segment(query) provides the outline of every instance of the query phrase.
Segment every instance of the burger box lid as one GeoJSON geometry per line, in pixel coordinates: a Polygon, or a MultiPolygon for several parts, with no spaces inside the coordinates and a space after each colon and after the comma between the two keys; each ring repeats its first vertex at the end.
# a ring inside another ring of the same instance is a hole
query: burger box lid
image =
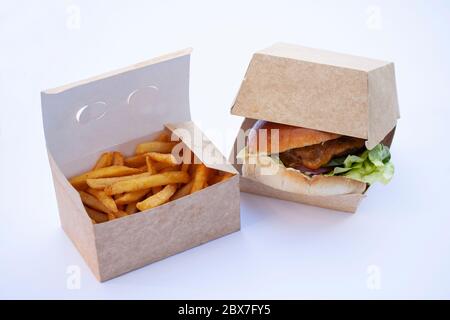
{"type": "Polygon", "coordinates": [[[78,193],[70,184],[66,178],[88,170],[103,151],[117,150],[130,155],[138,143],[154,138],[162,128],[163,124],[184,142],[206,166],[230,172],[237,173],[220,152],[195,125],[191,120],[189,102],[189,70],[191,49],[186,49],[75,83],[43,91],[41,95],[43,122],[49,160],[55,188],[62,227],[78,249],[97,279],[104,281],[145,265],[230,233],[240,229],[239,180],[237,175],[228,180],[211,186],[193,194],[141,213],[93,225],[84,208],[78,193]]]}
{"type": "MultiPolygon", "coordinates": [[[[246,117],[241,126],[241,134],[253,127],[258,119],[341,134],[365,139],[368,150],[380,143],[390,146],[395,132],[396,123],[399,116],[394,67],[392,63],[289,44],[279,43],[254,54],[231,110],[232,114],[246,117]]],[[[348,212],[355,212],[359,203],[366,194],[351,194],[331,196],[315,196],[296,194],[275,189],[241,176],[240,183],[241,191],[348,212]]],[[[235,158],[245,142],[236,139],[230,158],[240,173],[242,164],[235,158]]]]}
{"type": "Polygon", "coordinates": [[[386,137],[396,125],[399,114],[395,77],[394,63],[354,56],[289,44],[278,43],[254,54],[231,111],[232,114],[254,119],[259,119],[329,132],[366,139],[366,148],[371,149],[386,137]]]}

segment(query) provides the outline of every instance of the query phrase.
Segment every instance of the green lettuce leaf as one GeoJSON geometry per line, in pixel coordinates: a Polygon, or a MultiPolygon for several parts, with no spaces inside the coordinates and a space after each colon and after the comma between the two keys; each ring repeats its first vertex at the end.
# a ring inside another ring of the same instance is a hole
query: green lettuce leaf
{"type": "Polygon", "coordinates": [[[344,157],[340,157],[332,159],[329,163],[324,166],[326,167],[332,167],[341,166],[343,165],[346,158],[345,155],[344,157]]]}
{"type": "MultiPolygon", "coordinates": [[[[391,158],[390,152],[388,147],[381,144],[379,144],[371,150],[366,150],[360,155],[348,155],[343,161],[339,157],[334,163],[339,164],[333,171],[328,174],[330,176],[343,176],[370,184],[376,182],[380,182],[386,184],[392,179],[394,172],[394,166],[390,160],[391,158]]],[[[332,166],[333,160],[326,166],[332,166]]]]}

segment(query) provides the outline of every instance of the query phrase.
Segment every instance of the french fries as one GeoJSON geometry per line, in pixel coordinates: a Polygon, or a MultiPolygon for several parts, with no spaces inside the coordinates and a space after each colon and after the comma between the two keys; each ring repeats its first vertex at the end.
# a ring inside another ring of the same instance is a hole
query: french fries
{"type": "MultiPolygon", "coordinates": [[[[144,171],[147,165],[146,162],[146,159],[148,155],[148,153],[144,153],[142,154],[136,155],[129,157],[125,158],[124,161],[125,166],[142,169],[144,171]]],[[[162,163],[155,163],[156,168],[157,170],[166,167],[172,166],[174,164],[162,163]]]]}
{"type": "Polygon", "coordinates": [[[205,182],[207,181],[209,172],[210,169],[208,168],[203,164],[197,164],[195,168],[195,170],[193,180],[193,184],[190,192],[191,194],[204,188],[205,182]]]}
{"type": "Polygon", "coordinates": [[[125,211],[128,215],[134,214],[134,213],[138,212],[138,210],[136,206],[137,202],[135,202],[127,204],[125,211]]]}
{"type": "Polygon", "coordinates": [[[143,173],[134,175],[123,176],[119,177],[103,178],[91,179],[87,179],[86,182],[89,187],[93,189],[99,189],[103,190],[106,187],[114,183],[119,181],[123,181],[132,179],[145,176],[150,176],[150,174],[146,172],[143,173]]]}
{"type": "Polygon", "coordinates": [[[113,212],[109,209],[100,201],[95,197],[90,194],[83,191],[79,191],[80,197],[84,205],[101,212],[108,214],[113,214],[113,212]]]}
{"type": "Polygon", "coordinates": [[[175,165],[164,163],[158,162],[154,164],[154,169],[159,172],[160,171],[163,169],[172,167],[175,165]]]}
{"type": "Polygon", "coordinates": [[[161,132],[155,140],[156,141],[164,142],[168,142],[171,141],[171,135],[169,131],[165,130],[161,132]]]}
{"type": "Polygon", "coordinates": [[[118,212],[114,214],[116,218],[119,218],[124,217],[129,215],[125,212],[123,211],[121,211],[119,210],[118,212]]]}
{"type": "Polygon", "coordinates": [[[136,168],[146,165],[146,154],[144,153],[145,154],[141,154],[128,157],[124,159],[124,163],[126,166],[136,168]]]}
{"type": "Polygon", "coordinates": [[[121,181],[115,183],[105,188],[105,193],[108,195],[112,195],[120,193],[137,191],[163,185],[179,183],[187,183],[190,179],[189,175],[185,172],[179,171],[170,172],[160,173],[146,177],[141,177],[129,180],[121,181]]]}
{"type": "Polygon", "coordinates": [[[150,175],[156,173],[156,170],[153,162],[150,157],[147,156],[146,158],[146,162],[147,170],[150,175]]]}
{"type": "Polygon", "coordinates": [[[208,181],[209,185],[212,185],[226,180],[233,176],[233,174],[229,172],[219,172],[213,175],[212,175],[208,181]]]}
{"type": "Polygon", "coordinates": [[[111,166],[113,163],[113,153],[111,152],[107,152],[102,154],[93,168],[93,170],[95,170],[106,167],[111,166]]]}
{"type": "Polygon", "coordinates": [[[172,196],[171,200],[175,200],[190,194],[192,187],[193,183],[192,179],[190,182],[186,184],[182,187],[178,189],[174,195],[172,196]]]}
{"type": "Polygon", "coordinates": [[[162,186],[155,186],[157,187],[153,187],[151,188],[152,194],[155,194],[161,191],[162,190],[162,186]]]}
{"type": "Polygon", "coordinates": [[[147,142],[139,144],[136,148],[135,153],[139,155],[140,154],[151,152],[165,153],[169,153],[173,150],[171,149],[179,142],[168,142],[154,141],[150,141],[152,142],[147,142]]]}
{"type": "Polygon", "coordinates": [[[123,155],[119,152],[113,152],[113,159],[112,164],[115,165],[119,165],[123,166],[124,164],[124,159],[123,155]]]}
{"type": "Polygon", "coordinates": [[[109,210],[114,213],[118,212],[118,209],[116,203],[112,197],[108,196],[105,192],[101,190],[93,189],[89,188],[88,190],[87,188],[87,192],[95,197],[109,210]]]}
{"type": "Polygon", "coordinates": [[[107,214],[108,220],[109,221],[113,220],[117,218],[113,213],[109,213],[107,214]]]}
{"type": "Polygon", "coordinates": [[[84,188],[87,187],[86,181],[87,179],[112,177],[116,177],[129,175],[134,174],[141,173],[141,170],[124,166],[110,166],[91,171],[71,178],[69,181],[76,189],[84,188]]]}
{"type": "Polygon", "coordinates": [[[106,214],[90,208],[90,207],[85,206],[85,208],[90,218],[96,222],[96,223],[100,223],[108,221],[108,217],[107,214],[106,214]]]}
{"type": "Polygon", "coordinates": [[[191,164],[194,156],[191,151],[179,162],[172,152],[179,152],[173,149],[178,142],[170,141],[170,132],[164,130],[152,141],[145,142],[137,145],[134,155],[126,156],[117,151],[103,152],[91,170],[82,174],[73,177],[68,180],[77,191],[89,217],[93,224],[103,223],[138,213],[189,195],[209,186],[225,180],[234,175],[230,173],[207,168],[204,164],[191,164]]]}
{"type": "Polygon", "coordinates": [[[174,166],[172,166],[163,168],[158,171],[158,173],[161,173],[175,171],[180,171],[180,166],[178,165],[174,166]]]}
{"type": "Polygon", "coordinates": [[[146,154],[148,158],[155,161],[165,163],[171,165],[175,165],[179,164],[177,160],[173,155],[169,153],[167,154],[155,152],[149,152],[146,154]]]}
{"type": "Polygon", "coordinates": [[[175,184],[169,184],[164,187],[161,191],[149,197],[143,201],[137,203],[136,206],[138,209],[142,211],[156,207],[169,201],[170,197],[175,193],[176,189],[177,188],[175,184]]]}
{"type": "Polygon", "coordinates": [[[150,192],[150,189],[144,189],[142,190],[135,191],[133,192],[129,192],[122,195],[115,200],[116,205],[122,205],[131,203],[136,202],[142,199],[147,194],[150,192]]]}

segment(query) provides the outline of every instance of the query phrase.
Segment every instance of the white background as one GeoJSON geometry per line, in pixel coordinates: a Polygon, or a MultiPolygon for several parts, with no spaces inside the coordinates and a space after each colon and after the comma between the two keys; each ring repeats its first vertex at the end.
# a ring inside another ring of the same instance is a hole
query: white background
{"type": "Polygon", "coordinates": [[[448,141],[450,65],[450,4],[446,1],[224,1],[52,1],[15,1],[0,4],[0,298],[375,298],[450,298],[450,219],[449,200],[450,154],[448,141]],[[40,91],[186,47],[193,46],[191,70],[191,106],[193,118],[224,152],[228,153],[231,141],[241,119],[229,115],[229,110],[253,52],[277,41],[283,41],[386,60],[395,61],[401,114],[392,152],[397,174],[388,186],[374,185],[355,215],[341,213],[242,193],[241,204],[242,228],[239,232],[161,261],[102,284],[97,282],[76,250],[59,226],[55,196],[46,153],[40,109],[40,91]],[[72,287],[69,274],[74,268],[80,271],[80,288],[72,287]]]}

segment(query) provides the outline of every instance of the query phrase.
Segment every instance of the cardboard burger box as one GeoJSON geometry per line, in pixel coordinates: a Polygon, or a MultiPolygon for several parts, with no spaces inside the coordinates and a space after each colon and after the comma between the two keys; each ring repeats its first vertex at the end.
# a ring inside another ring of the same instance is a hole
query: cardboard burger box
{"type": "Polygon", "coordinates": [[[146,211],[95,225],[88,216],[77,192],[66,178],[89,170],[102,151],[117,150],[125,155],[131,154],[138,143],[152,139],[167,124],[167,128],[175,133],[179,129],[188,134],[180,135],[181,139],[207,167],[237,174],[233,167],[195,125],[191,120],[189,102],[189,71],[191,50],[187,49],[160,57],[122,69],[72,84],[44,91],[41,95],[44,128],[49,160],[54,183],[62,228],[72,241],[98,280],[104,281],[143,266],[236,231],[240,230],[239,179],[237,175],[225,181],[212,185],[192,194],[146,211]]]}
{"type": "MultiPolygon", "coordinates": [[[[243,133],[254,126],[256,120],[261,120],[301,127],[365,139],[366,149],[371,149],[381,142],[387,146],[391,145],[399,115],[394,67],[393,63],[288,44],[278,43],[253,55],[241,86],[231,110],[232,114],[245,117],[241,127],[243,133]]],[[[286,192],[241,176],[240,191],[354,213],[365,193],[318,196],[286,192]]],[[[236,140],[230,159],[234,159],[236,169],[242,174],[242,164],[236,157],[243,146],[243,142],[236,140]]]]}

